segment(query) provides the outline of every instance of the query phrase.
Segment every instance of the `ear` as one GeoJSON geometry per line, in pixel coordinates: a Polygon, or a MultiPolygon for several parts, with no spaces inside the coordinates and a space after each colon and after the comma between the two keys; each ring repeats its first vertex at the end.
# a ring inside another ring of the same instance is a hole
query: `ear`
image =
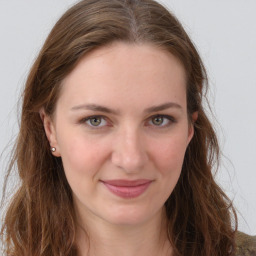
{"type": "Polygon", "coordinates": [[[57,157],[60,157],[59,149],[57,140],[56,131],[54,123],[52,119],[49,115],[46,114],[44,109],[41,109],[39,112],[41,119],[42,120],[45,132],[46,135],[50,145],[49,148],[50,151],[53,148],[55,148],[55,151],[52,151],[52,154],[57,157]]]}
{"type": "Polygon", "coordinates": [[[194,112],[192,115],[192,119],[189,125],[188,134],[188,138],[187,145],[188,145],[193,137],[194,133],[194,124],[198,118],[198,111],[194,112]]]}

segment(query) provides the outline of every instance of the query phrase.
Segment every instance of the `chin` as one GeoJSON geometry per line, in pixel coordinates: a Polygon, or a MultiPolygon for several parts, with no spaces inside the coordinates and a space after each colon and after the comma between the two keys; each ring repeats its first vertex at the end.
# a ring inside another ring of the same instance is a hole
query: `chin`
{"type": "Polygon", "coordinates": [[[148,221],[152,218],[153,218],[155,214],[151,211],[150,210],[146,211],[147,210],[138,209],[138,207],[119,207],[119,209],[110,209],[110,212],[103,217],[106,221],[115,225],[125,225],[123,226],[130,225],[139,225],[144,223],[148,221]]]}

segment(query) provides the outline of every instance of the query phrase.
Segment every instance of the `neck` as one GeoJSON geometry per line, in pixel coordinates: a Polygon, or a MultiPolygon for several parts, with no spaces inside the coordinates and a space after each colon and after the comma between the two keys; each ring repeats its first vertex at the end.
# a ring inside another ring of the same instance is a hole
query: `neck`
{"type": "Polygon", "coordinates": [[[78,218],[80,223],[77,234],[77,243],[81,256],[121,256],[131,256],[144,255],[151,256],[159,255],[168,256],[172,255],[169,241],[167,237],[166,226],[166,221],[165,210],[156,214],[154,218],[144,223],[140,223],[139,225],[120,225],[107,223],[103,220],[99,221],[99,219],[84,219],[78,218]]]}

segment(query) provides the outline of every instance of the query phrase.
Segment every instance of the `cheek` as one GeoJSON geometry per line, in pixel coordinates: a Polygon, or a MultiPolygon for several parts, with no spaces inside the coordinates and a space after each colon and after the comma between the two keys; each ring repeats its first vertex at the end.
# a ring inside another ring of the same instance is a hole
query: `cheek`
{"type": "Polygon", "coordinates": [[[68,182],[74,194],[82,201],[84,197],[91,196],[96,192],[95,187],[100,176],[103,165],[104,167],[105,160],[107,157],[107,147],[106,143],[100,145],[96,142],[89,139],[84,136],[79,136],[78,132],[75,136],[66,136],[64,140],[60,141],[59,145],[61,150],[61,156],[63,164],[65,174],[68,182]]]}
{"type": "Polygon", "coordinates": [[[77,178],[80,178],[84,176],[92,176],[92,177],[96,175],[107,156],[107,144],[99,145],[94,141],[90,139],[86,138],[86,136],[75,133],[77,135],[61,137],[66,138],[59,142],[60,151],[63,164],[66,175],[68,176],[69,174],[74,175],[74,174],[78,175],[77,178]]]}
{"type": "Polygon", "coordinates": [[[158,190],[159,195],[156,199],[162,206],[169,197],[173,191],[179,179],[181,172],[184,159],[185,152],[186,150],[187,142],[184,138],[184,136],[180,136],[176,135],[178,136],[173,136],[166,138],[161,141],[159,140],[157,144],[155,145],[154,150],[151,155],[154,156],[153,162],[157,171],[159,183],[162,189],[158,190]]]}
{"type": "Polygon", "coordinates": [[[182,166],[186,149],[187,145],[187,141],[181,136],[173,136],[175,137],[165,138],[165,140],[159,142],[154,149],[153,157],[159,171],[164,175],[168,175],[179,174],[181,171],[182,166]]]}

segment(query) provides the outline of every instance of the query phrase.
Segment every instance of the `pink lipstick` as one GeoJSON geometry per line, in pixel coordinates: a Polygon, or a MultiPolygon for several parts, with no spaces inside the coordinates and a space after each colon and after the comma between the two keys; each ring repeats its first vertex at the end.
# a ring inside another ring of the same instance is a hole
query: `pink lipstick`
{"type": "Polygon", "coordinates": [[[128,180],[105,180],[101,182],[107,187],[109,191],[118,196],[124,198],[134,198],[139,196],[148,188],[152,181],[153,180],[141,179],[139,180],[132,180],[134,181],[128,180]]]}

